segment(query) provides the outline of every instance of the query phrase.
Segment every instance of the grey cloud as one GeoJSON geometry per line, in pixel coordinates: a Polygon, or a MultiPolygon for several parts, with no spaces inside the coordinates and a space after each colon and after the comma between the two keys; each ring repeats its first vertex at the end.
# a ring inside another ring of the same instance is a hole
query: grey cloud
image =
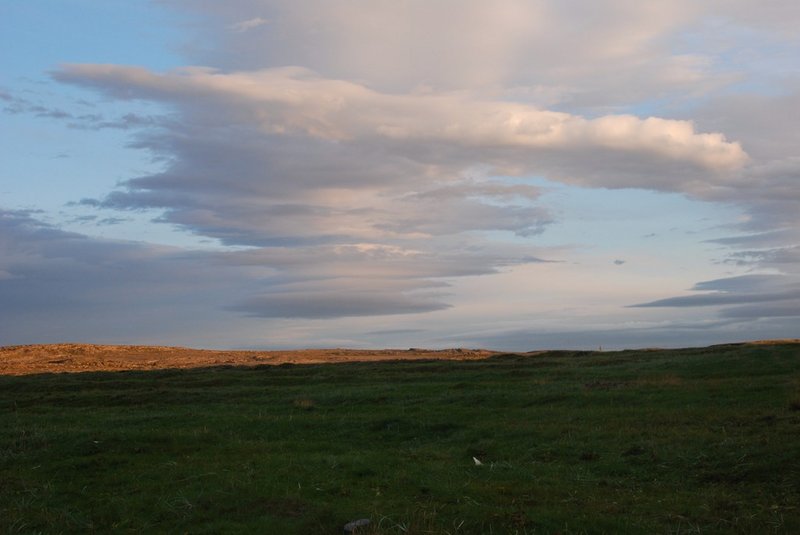
{"type": "MultiPolygon", "coordinates": [[[[46,106],[32,102],[32,101],[5,93],[1,100],[11,103],[2,110],[6,113],[13,114],[29,114],[36,117],[64,121],[69,128],[81,130],[98,130],[107,129],[130,130],[157,126],[162,123],[163,118],[132,113],[128,113],[113,119],[107,119],[103,115],[95,113],[88,114],[84,113],[77,114],[60,108],[46,106]]],[[[83,101],[78,101],[77,104],[84,106],[93,106],[93,104],[83,101]]]]}
{"type": "Polygon", "coordinates": [[[767,267],[778,268],[785,272],[794,273],[800,273],[800,246],[795,246],[791,247],[787,247],[762,250],[754,250],[740,251],[730,254],[728,257],[733,259],[738,263],[749,265],[756,264],[760,266],[767,267]]]}
{"type": "Polygon", "coordinates": [[[16,114],[20,114],[24,113],[33,115],[37,117],[60,119],[69,119],[74,118],[72,114],[64,110],[58,108],[46,106],[34,102],[28,99],[19,97],[6,93],[2,100],[11,103],[3,110],[7,113],[16,114]]]}
{"type": "Polygon", "coordinates": [[[220,270],[207,267],[202,256],[192,255],[180,250],[137,243],[97,239],[71,232],[66,232],[35,219],[30,213],[0,210],[0,271],[6,274],[0,281],[0,343],[32,343],[70,340],[120,342],[142,339],[150,335],[155,342],[160,336],[169,341],[181,331],[188,332],[191,326],[225,324],[226,316],[220,314],[215,303],[244,295],[238,273],[232,268],[223,275],[220,270]]]}
{"type": "Polygon", "coordinates": [[[708,243],[715,243],[732,247],[768,247],[777,245],[781,245],[798,238],[798,231],[795,229],[779,229],[766,232],[734,236],[708,240],[708,243]]]}
{"type": "Polygon", "coordinates": [[[97,220],[97,225],[115,225],[123,223],[130,220],[130,218],[111,217],[108,217],[97,220]]]}
{"type": "Polygon", "coordinates": [[[307,139],[285,139],[243,129],[225,128],[227,136],[197,132],[183,132],[179,135],[159,135],[139,141],[139,146],[179,158],[163,173],[127,180],[125,190],[114,192],[102,200],[84,199],[81,204],[122,209],[159,208],[167,209],[162,220],[180,225],[199,234],[217,237],[227,244],[270,245],[374,239],[385,234],[400,235],[423,232],[436,235],[458,233],[468,230],[507,230],[525,235],[540,232],[551,218],[542,208],[490,204],[474,197],[510,198],[535,196],[535,188],[489,182],[439,186],[432,190],[425,183],[432,178],[445,184],[453,180],[443,170],[380,150],[307,139]],[[417,189],[417,193],[409,196],[408,189],[417,189]]]}
{"type": "Polygon", "coordinates": [[[427,331],[423,329],[389,329],[385,330],[381,330],[371,331],[364,334],[367,335],[376,336],[397,335],[402,335],[415,334],[422,333],[427,331]]]}
{"type": "Polygon", "coordinates": [[[800,315],[800,278],[796,274],[754,274],[707,281],[696,284],[691,290],[696,291],[707,291],[712,293],[667,298],[631,306],[635,308],[682,307],[721,307],[717,312],[719,317],[734,319],[738,321],[754,321],[776,317],[792,317],[800,315]]]}
{"type": "Polygon", "coordinates": [[[113,119],[107,119],[99,114],[85,114],[75,117],[70,116],[65,118],[75,119],[67,123],[70,128],[89,130],[96,130],[109,129],[126,130],[139,129],[147,127],[155,127],[161,124],[162,118],[131,113],[128,113],[120,117],[113,119]]]}
{"type": "Polygon", "coordinates": [[[740,292],[747,292],[751,293],[767,291],[772,291],[785,288],[790,279],[783,275],[761,274],[751,274],[700,282],[694,285],[692,290],[697,291],[740,292]]]}
{"type": "Polygon", "coordinates": [[[75,223],[83,223],[92,222],[98,219],[98,215],[84,215],[82,216],[78,216],[71,219],[70,222],[75,223]]]}
{"type": "Polygon", "coordinates": [[[47,109],[40,106],[35,106],[28,110],[34,112],[36,116],[41,117],[59,119],[66,119],[73,118],[71,114],[63,110],[57,109],[47,109]]]}
{"type": "Polygon", "coordinates": [[[98,199],[87,198],[83,198],[78,201],[71,201],[67,203],[67,206],[82,206],[101,207],[104,202],[98,199]]]}
{"type": "Polygon", "coordinates": [[[800,154],[797,149],[800,138],[790,116],[786,110],[800,104],[800,90],[796,84],[785,93],[771,96],[742,94],[722,97],[699,112],[700,124],[714,124],[737,134],[741,133],[743,142],[755,159],[731,179],[730,184],[708,192],[707,199],[731,203],[744,210],[748,216],[738,226],[741,234],[717,239],[713,242],[733,249],[724,261],[740,266],[775,269],[788,274],[800,274],[800,259],[794,252],[800,245],[800,213],[797,208],[800,201],[800,190],[796,187],[800,176],[800,154]]]}
{"type": "Polygon", "coordinates": [[[719,96],[695,111],[696,122],[702,128],[720,129],[741,142],[753,159],[751,163],[729,179],[729,183],[707,191],[706,199],[738,204],[752,216],[740,228],[751,236],[733,237],[721,240],[721,244],[733,246],[756,246],[797,245],[800,240],[798,233],[799,220],[797,206],[800,201],[800,190],[796,187],[800,174],[800,136],[792,114],[787,111],[800,107],[800,84],[784,80],[775,82],[775,92],[771,94],[737,93],[719,96]]]}
{"type": "Polygon", "coordinates": [[[734,304],[763,302],[800,299],[800,290],[778,293],[734,294],[720,293],[705,295],[694,295],[668,298],[631,306],[634,307],[688,307],[707,306],[730,305],[734,304]]]}
{"type": "MultiPolygon", "coordinates": [[[[646,154],[652,162],[676,162],[698,169],[728,169],[740,167],[748,159],[740,146],[718,133],[696,133],[692,123],[651,117],[643,119],[630,115],[610,115],[589,119],[565,113],[552,112],[523,104],[471,97],[455,93],[398,95],[378,92],[357,83],[322,78],[312,72],[296,68],[280,68],[247,73],[221,74],[209,69],[189,68],[160,75],[140,68],[108,65],[69,65],[53,75],[59,80],[95,88],[120,98],[133,96],[172,103],[178,107],[197,106],[193,111],[203,122],[251,123],[268,132],[295,133],[311,137],[341,141],[378,140],[394,150],[409,144],[432,143],[445,149],[435,151],[443,153],[456,149],[462,161],[472,154],[473,161],[483,163],[489,160],[495,146],[507,157],[513,151],[542,153],[553,158],[579,148],[614,154],[620,158],[646,154]],[[665,136],[669,136],[671,143],[663,143],[665,136]]],[[[614,171],[626,168],[624,160],[614,171]]]]}
{"type": "Polygon", "coordinates": [[[20,97],[4,91],[1,100],[7,104],[3,109],[3,113],[13,114],[17,114],[29,112],[34,105],[30,100],[20,97]]]}
{"type": "Polygon", "coordinates": [[[426,279],[483,275],[495,272],[497,267],[542,262],[540,258],[527,255],[528,247],[472,244],[471,250],[465,250],[462,244],[448,244],[441,241],[436,252],[407,249],[396,246],[372,244],[344,245],[328,245],[312,247],[274,247],[227,253],[217,257],[217,261],[234,265],[269,268],[290,274],[294,279],[313,280],[332,278],[397,280],[426,279]]]}
{"type": "Polygon", "coordinates": [[[378,291],[360,292],[339,291],[333,292],[299,292],[269,294],[251,298],[231,308],[255,317],[321,319],[354,316],[369,316],[423,313],[446,309],[450,306],[434,297],[386,293],[378,291]]]}
{"type": "Polygon", "coordinates": [[[769,162],[748,168],[745,178],[745,183],[738,192],[729,195],[731,200],[745,206],[752,218],[741,226],[746,230],[759,232],[785,228],[793,228],[794,237],[789,239],[794,245],[800,241],[800,232],[797,227],[800,223],[800,216],[798,216],[797,206],[800,201],[800,192],[797,187],[797,183],[800,178],[800,154],[769,162]]]}
{"type": "Polygon", "coordinates": [[[448,285],[443,280],[453,277],[483,275],[495,272],[499,266],[534,262],[539,259],[523,256],[523,248],[488,245],[484,248],[472,246],[472,252],[444,244],[437,253],[417,251],[389,245],[361,244],[306,247],[265,248],[221,254],[216,257],[216,262],[250,268],[259,275],[268,289],[229,308],[255,317],[325,319],[333,317],[370,316],[431,312],[450,308],[445,294],[430,292],[434,288],[443,288],[448,285]]]}
{"type": "Polygon", "coordinates": [[[740,92],[720,96],[707,103],[696,111],[696,122],[706,128],[722,129],[736,139],[743,140],[749,153],[760,160],[773,161],[783,159],[787,154],[797,156],[797,148],[800,143],[800,134],[795,127],[796,123],[791,113],[787,111],[800,108],[800,83],[790,84],[784,80],[777,87],[777,94],[744,93],[740,92]]]}
{"type": "MultiPolygon", "coordinates": [[[[423,252],[375,244],[250,249],[241,251],[195,251],[131,242],[93,238],[74,232],[67,232],[36,219],[36,211],[0,211],[0,342],[5,343],[27,343],[66,340],[121,342],[140,339],[144,331],[155,341],[196,344],[205,337],[232,327],[237,317],[330,319],[340,317],[422,313],[448,309],[447,296],[436,289],[447,287],[446,278],[479,275],[495,272],[499,266],[530,262],[530,248],[471,245],[468,252],[442,244],[441,253],[423,252]]],[[[224,343],[208,338],[211,345],[224,343]]]]}
{"type": "MultiPolygon", "coordinates": [[[[794,317],[800,318],[800,299],[789,299],[781,302],[734,307],[726,309],[721,312],[721,317],[740,319],[765,318],[794,317]]],[[[800,322],[794,326],[800,328],[800,322]]]]}

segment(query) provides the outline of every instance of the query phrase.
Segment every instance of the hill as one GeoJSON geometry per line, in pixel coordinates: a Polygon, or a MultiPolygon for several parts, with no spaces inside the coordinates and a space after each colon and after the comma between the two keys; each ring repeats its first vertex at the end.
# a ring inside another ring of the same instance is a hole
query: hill
{"type": "MultiPolygon", "coordinates": [[[[294,364],[311,364],[405,360],[477,360],[499,355],[505,353],[491,350],[456,348],[435,350],[416,348],[371,350],[334,348],[330,349],[278,350],[271,351],[255,350],[213,350],[163,346],[127,345],[110,345],[63,343],[9,346],[0,346],[0,375],[22,375],[42,373],[105,371],[118,371],[195,368],[219,366],[248,366],[294,364]]],[[[712,346],[717,348],[756,345],[800,344],[798,339],[767,340],[712,346]]],[[[534,351],[514,354],[532,356],[546,354],[556,355],[564,351],[534,351]]]]}
{"type": "Polygon", "coordinates": [[[9,346],[0,347],[0,375],[22,375],[38,373],[179,369],[219,366],[255,366],[259,365],[341,363],[348,362],[402,360],[469,360],[486,358],[499,353],[495,351],[463,349],[428,350],[415,348],[403,350],[314,349],[277,351],[229,350],[209,350],[178,347],[125,345],[63,344],[9,346]]]}

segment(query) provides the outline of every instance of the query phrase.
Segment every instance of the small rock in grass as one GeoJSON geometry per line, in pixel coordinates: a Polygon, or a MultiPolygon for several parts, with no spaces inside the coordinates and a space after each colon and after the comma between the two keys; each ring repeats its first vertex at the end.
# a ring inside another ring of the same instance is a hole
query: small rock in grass
{"type": "Polygon", "coordinates": [[[358,528],[365,527],[370,524],[370,519],[364,518],[365,519],[360,519],[352,521],[344,525],[344,533],[350,534],[355,533],[358,528]]]}

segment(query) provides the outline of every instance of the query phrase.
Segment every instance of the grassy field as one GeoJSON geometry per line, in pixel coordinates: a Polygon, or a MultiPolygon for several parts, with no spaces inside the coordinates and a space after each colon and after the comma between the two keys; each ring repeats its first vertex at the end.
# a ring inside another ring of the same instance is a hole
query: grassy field
{"type": "Polygon", "coordinates": [[[555,352],[537,356],[502,356],[474,362],[397,362],[71,374],[0,377],[0,530],[4,533],[340,533],[348,520],[371,518],[370,533],[800,533],[800,344],[727,346],[669,351],[555,352]]]}

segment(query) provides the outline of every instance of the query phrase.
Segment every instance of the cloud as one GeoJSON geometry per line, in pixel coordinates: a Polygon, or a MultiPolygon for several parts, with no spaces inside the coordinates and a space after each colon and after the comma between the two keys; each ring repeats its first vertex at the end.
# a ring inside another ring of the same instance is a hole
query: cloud
{"type": "Polygon", "coordinates": [[[198,325],[210,325],[212,319],[225,323],[216,311],[215,301],[234,298],[242,292],[240,273],[230,269],[224,274],[208,265],[203,256],[172,248],[139,243],[91,238],[81,234],[64,231],[40,221],[31,212],[0,210],[0,270],[7,275],[0,282],[0,343],[29,343],[74,340],[116,341],[173,337],[198,325]]]}
{"type": "Polygon", "coordinates": [[[750,305],[726,309],[721,312],[722,317],[749,320],[756,318],[779,318],[783,317],[796,318],[800,318],[800,299],[787,299],[779,302],[762,305],[750,305]]]}
{"type": "MultiPolygon", "coordinates": [[[[800,136],[788,111],[800,107],[800,84],[795,80],[783,78],[769,85],[771,95],[747,90],[715,97],[695,111],[698,127],[720,129],[741,142],[751,157],[751,162],[731,177],[729,182],[707,190],[704,198],[713,201],[734,203],[741,206],[751,217],[741,225],[741,229],[753,235],[764,234],[763,238],[772,238],[771,245],[796,245],[800,243],[800,235],[797,205],[800,200],[800,191],[796,186],[800,173],[800,154],[797,149],[800,144],[800,136]],[[779,240],[777,233],[784,234],[779,240]]],[[[800,52],[799,41],[794,57],[800,52]]]]}
{"type": "MultiPolygon", "coordinates": [[[[444,310],[447,296],[425,294],[424,287],[407,281],[467,274],[450,261],[459,249],[472,247],[489,233],[500,231],[527,238],[545,231],[555,218],[539,201],[540,191],[515,179],[532,174],[574,185],[607,188],[639,188],[687,194],[696,198],[729,202],[744,201],[740,192],[761,183],[768,173],[783,173],[762,162],[753,162],[740,144],[718,131],[700,131],[692,121],[618,114],[583,116],[501,98],[486,92],[427,87],[393,91],[363,82],[330,77],[303,67],[263,67],[239,72],[196,66],[160,73],[138,67],[82,64],[64,66],[53,75],[58,81],[88,87],[120,100],[146,100],[171,105],[178,115],[138,137],[135,145],[170,163],[161,172],[131,179],[104,199],[86,201],[108,208],[127,209],[153,208],[165,210],[162,220],[227,244],[259,247],[257,252],[229,257],[279,271],[274,284],[229,308],[252,316],[317,318],[332,315],[399,313],[444,310]],[[328,281],[311,292],[320,297],[318,312],[304,289],[317,280],[328,281]],[[394,291],[386,295],[368,281],[373,274],[394,291]],[[356,248],[367,244],[384,255],[379,261],[356,248]],[[304,258],[289,279],[286,264],[304,258]],[[360,290],[350,287],[358,279],[360,290]]],[[[754,302],[751,295],[719,293],[662,299],[639,307],[734,305],[754,302]]],[[[490,248],[481,252],[472,273],[491,273],[503,265],[518,265],[526,255],[505,259],[490,248]]],[[[611,57],[629,55],[624,42],[603,52],[611,57]]],[[[770,190],[763,206],[770,206],[780,195],[770,190]]],[[[682,57],[687,66],[701,59],[682,57]]]]}
{"type": "MultiPolygon", "coordinates": [[[[137,296],[118,332],[132,332],[147,307],[211,324],[233,318],[268,325],[293,317],[333,324],[340,318],[425,314],[452,318],[448,328],[457,330],[464,280],[504,274],[553,255],[536,240],[552,243],[569,232],[556,196],[530,183],[557,182],[585,188],[638,189],[672,193],[726,205],[744,214],[739,225],[721,228],[713,245],[723,250],[713,270],[771,270],[776,278],[730,278],[698,283],[687,295],[632,298],[651,301],[623,311],[635,317],[708,308],[715,319],[702,325],[731,335],[734,323],[761,325],[762,315],[780,313],[786,327],[796,298],[800,156],[791,110],[797,108],[799,89],[773,61],[796,62],[797,36],[790,28],[798,9],[790,2],[776,1],[768,8],[741,0],[726,4],[680,0],[668,3],[601,1],[453,0],[404,2],[241,0],[222,2],[161,0],[191,18],[193,35],[180,51],[196,65],[160,72],[149,68],[111,64],[66,64],[51,74],[55,81],[100,93],[110,100],[90,113],[0,93],[6,112],[36,116],[82,130],[124,129],[132,147],[153,157],[150,170],[124,178],[111,193],[77,202],[84,209],[157,210],[156,221],[220,241],[222,251],[196,251],[94,239],[45,225],[31,214],[10,214],[2,227],[10,235],[0,265],[3,281],[25,276],[32,303],[50,294],[101,322],[99,302],[124,303],[122,286],[137,296]],[[141,114],[143,100],[168,111],[159,117],[141,114]],[[73,289],[55,288],[55,280],[70,282],[73,289]]],[[[584,281],[567,281],[562,267],[575,262],[578,252],[561,248],[549,285],[573,288],[584,281]]],[[[604,325],[630,340],[669,338],[667,330],[636,330],[604,325]]],[[[26,310],[23,296],[0,284],[13,309],[26,310]]],[[[520,299],[532,308],[539,296],[519,284],[520,299]]],[[[513,340],[527,341],[534,329],[504,330],[513,340]]],[[[675,259],[658,268],[683,281],[675,259]]],[[[619,272],[606,255],[594,264],[619,272]]],[[[501,321],[519,324],[510,306],[501,321]]],[[[104,215],[99,224],[120,222],[104,215]]],[[[690,330],[673,322],[681,336],[690,330]]]]}
{"type": "Polygon", "coordinates": [[[260,17],[256,17],[246,20],[240,21],[236,23],[229,25],[228,28],[232,31],[242,33],[264,25],[269,23],[268,20],[260,17]]]}
{"type": "Polygon", "coordinates": [[[330,292],[308,291],[300,291],[288,293],[279,293],[251,298],[231,308],[255,317],[280,318],[299,318],[316,319],[355,316],[366,316],[408,314],[414,314],[447,309],[450,306],[433,296],[419,295],[407,295],[388,292],[383,288],[376,288],[371,290],[350,291],[339,289],[330,292]]]}
{"type": "Polygon", "coordinates": [[[668,161],[679,161],[702,168],[725,170],[741,167],[748,159],[741,146],[718,133],[697,133],[690,122],[653,118],[642,119],[628,115],[611,115],[590,119],[515,103],[479,100],[455,93],[411,95],[381,94],[357,83],[323,78],[305,69],[283,68],[244,73],[225,74],[202,68],[185,68],[165,74],[156,74],[141,68],[106,65],[71,65],[54,74],[58,80],[94,87],[118,98],[146,98],[178,104],[189,97],[203,101],[209,108],[201,115],[206,121],[215,122],[215,113],[222,113],[228,122],[256,124],[264,132],[275,134],[298,134],[334,141],[381,139],[391,145],[402,145],[422,141],[466,148],[556,152],[572,148],[606,150],[613,153],[644,153],[668,161]]]}
{"type": "Polygon", "coordinates": [[[729,258],[736,263],[746,265],[756,265],[760,267],[764,267],[778,269],[784,272],[792,273],[796,274],[800,273],[800,246],[777,248],[739,251],[729,254],[729,258]]]}
{"type": "Polygon", "coordinates": [[[668,298],[632,306],[636,307],[686,307],[709,306],[725,305],[786,300],[797,300],[800,296],[800,290],[784,293],[755,293],[741,294],[717,293],[706,295],[694,295],[668,298]]]}
{"type": "Polygon", "coordinates": [[[364,334],[375,336],[396,335],[408,335],[422,333],[427,332],[423,329],[388,329],[384,330],[378,330],[369,332],[364,334]]]}
{"type": "Polygon", "coordinates": [[[740,292],[745,292],[754,293],[784,288],[787,281],[786,277],[781,275],[759,274],[751,274],[699,282],[691,289],[695,291],[740,292]]]}
{"type": "Polygon", "coordinates": [[[734,247],[768,247],[783,244],[794,239],[797,235],[796,229],[778,229],[765,232],[724,237],[706,241],[709,243],[714,243],[734,247]]]}
{"type": "Polygon", "coordinates": [[[547,106],[571,107],[593,115],[660,102],[695,105],[695,99],[723,93],[755,71],[762,84],[771,85],[778,79],[770,68],[781,53],[791,69],[798,39],[792,25],[797,19],[797,8],[789,1],[771,1],[769,9],[748,0],[724,3],[678,0],[667,3],[641,3],[606,0],[556,1],[498,0],[489,4],[481,0],[404,1],[400,4],[349,0],[333,3],[322,0],[291,2],[280,0],[230,0],[224,3],[167,0],[169,5],[201,17],[193,41],[218,45],[186,47],[191,63],[232,71],[252,71],[279,66],[300,65],[331,78],[363,81],[367,85],[386,92],[403,93],[430,88],[436,91],[469,90],[547,106]],[[228,28],[237,21],[267,16],[280,31],[235,33],[228,28]]]}
{"type": "Polygon", "coordinates": [[[60,81],[91,87],[120,99],[148,99],[174,106],[180,115],[140,135],[134,146],[148,150],[171,164],[161,173],[129,179],[122,189],[95,203],[119,209],[164,208],[164,220],[229,244],[256,246],[420,239],[473,232],[507,231],[523,237],[541,233],[553,219],[546,207],[536,206],[536,188],[508,181],[519,175],[540,174],[555,180],[598,187],[646,187],[659,190],[691,192],[725,182],[725,171],[743,166],[748,157],[737,143],[727,141],[721,133],[697,133],[690,122],[619,115],[586,118],[522,104],[479,98],[462,93],[391,94],[379,92],[359,83],[323,78],[309,70],[294,67],[228,74],[205,68],[183,68],[162,75],[140,68],[109,65],[71,65],[53,75],[60,81]]]}
{"type": "Polygon", "coordinates": [[[139,340],[145,332],[150,340],[200,344],[202,339],[217,345],[235,342],[235,334],[223,334],[242,322],[242,317],[328,319],[345,317],[424,313],[449,309],[448,281],[454,278],[489,274],[508,265],[536,262],[528,247],[473,244],[471,252],[444,248],[440,253],[423,252],[376,244],[253,249],[228,251],[196,251],[137,242],[93,238],[79,233],[67,232],[38,220],[35,212],[0,209],[0,341],[10,343],[74,340],[112,341],[139,340]],[[214,332],[230,342],[213,341],[214,332]]]}
{"type": "Polygon", "coordinates": [[[252,268],[263,275],[264,290],[228,308],[254,317],[319,319],[339,317],[414,314],[449,309],[448,293],[441,291],[449,286],[446,281],[456,277],[487,275],[507,266],[535,263],[540,259],[524,256],[524,249],[512,246],[504,248],[488,244],[482,249],[473,244],[473,251],[461,251],[444,246],[436,253],[405,249],[395,246],[363,243],[350,245],[328,245],[305,247],[272,247],[227,253],[218,257],[216,261],[229,265],[252,268]]]}
{"type": "Polygon", "coordinates": [[[714,83],[714,66],[707,57],[698,54],[672,53],[668,38],[685,31],[711,10],[714,6],[681,0],[662,5],[610,1],[565,3],[556,1],[498,0],[489,5],[480,0],[407,1],[400,4],[349,0],[332,4],[323,0],[302,2],[234,0],[223,4],[170,0],[170,4],[205,16],[196,39],[201,42],[222,42],[222,47],[190,49],[193,62],[239,70],[254,70],[281,65],[302,65],[333,77],[364,80],[371,86],[394,92],[406,92],[422,86],[445,91],[467,87],[496,92],[509,88],[536,88],[545,98],[597,105],[616,104],[653,95],[680,95],[714,83]],[[285,31],[230,34],[229,25],[243,18],[258,17],[265,13],[285,31]]]}
{"type": "MultiPolygon", "coordinates": [[[[116,118],[109,119],[98,113],[81,113],[69,112],[60,108],[50,107],[35,103],[27,99],[16,97],[7,93],[4,99],[12,104],[3,109],[4,113],[16,115],[25,114],[44,119],[52,119],[63,122],[70,128],[81,130],[95,130],[108,129],[129,130],[155,126],[159,124],[159,118],[152,116],[147,116],[135,113],[127,113],[116,118]]],[[[53,158],[67,158],[71,156],[66,153],[59,153],[53,158]]],[[[92,105],[79,101],[80,106],[92,105]]]]}
{"type": "Polygon", "coordinates": [[[761,319],[775,317],[800,317],[800,276],[789,274],[753,274],[706,281],[696,284],[691,290],[698,292],[702,291],[707,293],[667,298],[631,306],[635,308],[684,307],[723,307],[718,310],[719,317],[735,319],[739,321],[755,321],[761,319]]]}
{"type": "Polygon", "coordinates": [[[115,225],[126,222],[126,221],[130,221],[130,218],[108,217],[97,220],[97,225],[115,225]]]}

